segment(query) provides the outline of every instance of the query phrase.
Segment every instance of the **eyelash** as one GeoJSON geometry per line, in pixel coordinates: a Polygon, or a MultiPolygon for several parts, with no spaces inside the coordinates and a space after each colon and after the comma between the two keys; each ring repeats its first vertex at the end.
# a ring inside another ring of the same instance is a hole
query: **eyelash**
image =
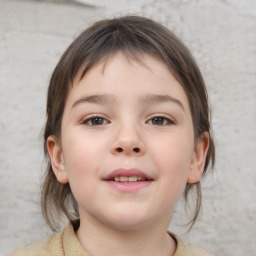
{"type": "Polygon", "coordinates": [[[163,126],[173,125],[174,123],[174,121],[169,118],[161,116],[155,116],[151,118],[146,122],[150,122],[150,125],[163,126]],[[154,125],[153,120],[155,121],[159,121],[159,120],[163,122],[160,124],[155,123],[154,125]]]}
{"type": "MultiPolygon", "coordinates": [[[[145,122],[151,125],[160,126],[166,126],[174,124],[174,121],[169,118],[168,118],[161,116],[155,116],[151,118],[145,122]],[[160,120],[160,123],[155,123],[158,122],[159,122],[160,120]]],[[[97,115],[93,116],[92,116],[84,120],[82,123],[83,124],[91,126],[99,126],[110,123],[109,121],[104,118],[100,116],[95,116],[97,115]],[[95,122],[97,123],[94,123],[95,122]]]]}
{"type": "Polygon", "coordinates": [[[92,116],[82,121],[82,125],[83,124],[90,126],[98,126],[103,125],[109,123],[109,121],[108,121],[104,118],[100,116],[94,115],[96,116],[92,116]],[[98,122],[100,120],[103,122],[99,124],[93,124],[93,120],[94,121],[98,122]]]}

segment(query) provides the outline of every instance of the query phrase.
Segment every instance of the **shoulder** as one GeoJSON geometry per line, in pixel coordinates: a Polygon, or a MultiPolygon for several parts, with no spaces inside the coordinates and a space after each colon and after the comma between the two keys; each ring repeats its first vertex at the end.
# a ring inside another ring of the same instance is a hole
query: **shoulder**
{"type": "Polygon", "coordinates": [[[67,227],[62,231],[54,234],[42,241],[34,244],[25,248],[16,250],[7,256],[44,256],[48,255],[55,256],[61,256],[65,255],[74,256],[89,256],[84,250],[77,239],[75,233],[73,225],[70,222],[67,227]]]}
{"type": "Polygon", "coordinates": [[[177,248],[175,253],[174,256],[212,256],[214,255],[210,254],[204,250],[196,246],[181,239],[181,238],[174,234],[169,232],[170,235],[176,240],[177,244],[177,248]]]}
{"type": "Polygon", "coordinates": [[[63,235],[63,231],[54,234],[45,239],[41,241],[21,249],[18,249],[7,255],[8,256],[25,256],[23,255],[30,256],[42,256],[49,255],[56,256],[60,256],[64,255],[63,250],[62,239],[63,235]]]}

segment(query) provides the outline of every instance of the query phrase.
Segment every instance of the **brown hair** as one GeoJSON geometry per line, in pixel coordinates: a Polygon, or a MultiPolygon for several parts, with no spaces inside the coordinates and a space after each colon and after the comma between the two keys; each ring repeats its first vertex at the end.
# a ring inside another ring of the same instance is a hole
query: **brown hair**
{"type": "MultiPolygon", "coordinates": [[[[97,22],[84,31],[72,42],[63,55],[57,65],[52,75],[48,89],[47,112],[47,120],[44,131],[44,148],[48,166],[41,194],[41,203],[43,215],[46,221],[53,230],[58,229],[59,217],[64,213],[69,220],[72,221],[79,217],[78,206],[76,201],[72,194],[69,184],[62,184],[58,182],[53,172],[47,150],[46,143],[47,139],[50,135],[54,135],[60,138],[61,134],[61,125],[63,113],[67,96],[74,79],[82,68],[81,78],[96,64],[102,60],[106,60],[112,55],[118,51],[122,51],[128,58],[132,58],[139,61],[139,57],[144,54],[148,54],[156,57],[165,63],[182,86],[188,98],[193,121],[195,138],[197,138],[205,132],[209,132],[210,142],[205,164],[204,173],[205,174],[210,163],[214,166],[215,154],[214,143],[211,135],[210,126],[210,120],[207,93],[202,75],[196,63],[187,47],[170,31],[166,28],[148,18],[137,16],[125,16],[113,19],[108,19],[97,22]]],[[[192,188],[196,188],[197,199],[194,216],[191,222],[193,226],[201,207],[201,189],[200,182],[193,184],[187,184],[184,193],[184,197],[187,201],[188,195],[192,188]]]]}

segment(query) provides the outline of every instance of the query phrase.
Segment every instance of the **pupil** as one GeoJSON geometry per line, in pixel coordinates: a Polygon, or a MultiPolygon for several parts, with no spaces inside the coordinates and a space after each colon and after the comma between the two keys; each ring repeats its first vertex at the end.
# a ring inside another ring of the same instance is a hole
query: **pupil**
{"type": "Polygon", "coordinates": [[[157,117],[153,119],[153,124],[159,125],[163,124],[163,118],[157,117]]]}
{"type": "Polygon", "coordinates": [[[101,118],[95,117],[97,118],[93,118],[92,120],[92,124],[95,125],[101,125],[103,123],[103,119],[101,118]]]}

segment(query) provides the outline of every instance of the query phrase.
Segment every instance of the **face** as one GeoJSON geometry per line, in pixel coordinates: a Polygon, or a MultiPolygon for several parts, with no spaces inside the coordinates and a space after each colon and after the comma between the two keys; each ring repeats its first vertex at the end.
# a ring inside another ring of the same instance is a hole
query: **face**
{"type": "Polygon", "coordinates": [[[81,221],[89,216],[95,221],[102,223],[116,229],[136,229],[169,222],[175,204],[181,195],[187,182],[198,182],[201,176],[208,144],[207,135],[195,141],[191,115],[187,98],[185,92],[169,70],[162,62],[153,57],[145,55],[141,62],[128,60],[122,53],[117,53],[105,63],[100,63],[90,70],[82,80],[76,80],[69,93],[63,115],[61,136],[60,140],[50,135],[47,143],[53,169],[58,180],[62,183],[69,182],[73,193],[78,203],[81,221]]]}

